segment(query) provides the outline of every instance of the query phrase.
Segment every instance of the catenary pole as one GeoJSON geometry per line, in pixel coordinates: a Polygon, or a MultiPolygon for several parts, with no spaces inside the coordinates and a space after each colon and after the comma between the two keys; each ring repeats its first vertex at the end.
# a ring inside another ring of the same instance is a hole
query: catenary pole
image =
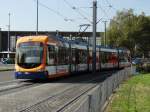
{"type": "Polygon", "coordinates": [[[105,30],[104,37],[104,44],[106,48],[107,46],[107,36],[106,27],[107,21],[103,21],[104,23],[105,30]]]}
{"type": "Polygon", "coordinates": [[[9,18],[8,31],[8,51],[7,58],[11,57],[9,56],[10,46],[10,13],[8,13],[9,18]]]}
{"type": "Polygon", "coordinates": [[[93,53],[92,51],[93,56],[92,63],[92,67],[93,73],[96,73],[96,30],[97,16],[97,0],[93,0],[93,53]]]}
{"type": "Polygon", "coordinates": [[[38,0],[37,1],[37,18],[36,31],[36,35],[38,35],[38,10],[39,4],[38,0]]]}

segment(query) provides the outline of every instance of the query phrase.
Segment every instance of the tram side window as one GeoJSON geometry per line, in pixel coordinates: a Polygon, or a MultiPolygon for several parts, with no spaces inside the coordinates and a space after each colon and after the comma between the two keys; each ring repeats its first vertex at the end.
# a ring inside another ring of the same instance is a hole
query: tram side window
{"type": "Polygon", "coordinates": [[[113,63],[115,60],[114,54],[111,52],[109,52],[108,55],[108,63],[113,63]]]}
{"type": "Polygon", "coordinates": [[[110,63],[117,63],[118,59],[117,58],[117,54],[113,52],[114,53],[110,53],[109,60],[110,63]]]}
{"type": "Polygon", "coordinates": [[[125,53],[124,52],[124,57],[126,61],[126,62],[130,62],[130,58],[129,54],[125,53]]]}
{"type": "Polygon", "coordinates": [[[87,50],[81,50],[80,54],[81,52],[81,59],[80,57],[81,61],[79,61],[83,64],[86,64],[87,62],[87,50]]]}
{"type": "Polygon", "coordinates": [[[101,63],[104,63],[102,64],[107,63],[107,53],[102,51],[101,54],[101,63]]]}
{"type": "Polygon", "coordinates": [[[92,62],[92,50],[89,50],[89,54],[87,55],[89,55],[88,59],[88,63],[91,64],[92,62]]]}
{"type": "Polygon", "coordinates": [[[49,45],[51,46],[48,46],[47,60],[47,64],[50,65],[54,65],[55,64],[56,56],[55,46],[49,45]]]}
{"type": "Polygon", "coordinates": [[[69,55],[70,51],[69,48],[64,48],[66,49],[65,52],[65,64],[68,64],[69,62],[69,55]]]}
{"type": "Polygon", "coordinates": [[[121,53],[120,53],[119,57],[119,61],[122,62],[127,62],[127,58],[125,57],[123,52],[121,53]]]}
{"type": "Polygon", "coordinates": [[[61,65],[68,64],[69,60],[69,48],[61,47],[59,47],[58,50],[58,64],[61,65]]]}
{"type": "Polygon", "coordinates": [[[75,49],[75,63],[78,64],[79,64],[79,49],[75,49]]]}
{"type": "Polygon", "coordinates": [[[112,57],[112,53],[108,52],[101,52],[101,63],[104,63],[102,64],[107,63],[111,63],[112,59],[111,55],[112,57]]]}
{"type": "Polygon", "coordinates": [[[75,64],[76,59],[75,54],[75,48],[72,48],[72,52],[71,50],[72,54],[72,57],[71,55],[72,62],[70,63],[75,64]]]}
{"type": "Polygon", "coordinates": [[[100,59],[99,61],[99,51],[96,51],[96,63],[99,63],[100,59]]]}
{"type": "Polygon", "coordinates": [[[75,55],[76,59],[76,64],[86,64],[87,62],[87,51],[85,50],[80,49],[76,49],[75,55]]]}

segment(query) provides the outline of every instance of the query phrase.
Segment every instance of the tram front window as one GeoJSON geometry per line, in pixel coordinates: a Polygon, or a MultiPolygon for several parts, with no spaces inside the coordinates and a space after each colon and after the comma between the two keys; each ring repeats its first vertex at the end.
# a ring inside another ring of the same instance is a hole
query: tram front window
{"type": "Polygon", "coordinates": [[[34,68],[40,66],[42,62],[43,52],[43,44],[39,42],[23,42],[25,43],[20,43],[17,47],[16,56],[17,64],[22,67],[25,68],[34,68]]]}

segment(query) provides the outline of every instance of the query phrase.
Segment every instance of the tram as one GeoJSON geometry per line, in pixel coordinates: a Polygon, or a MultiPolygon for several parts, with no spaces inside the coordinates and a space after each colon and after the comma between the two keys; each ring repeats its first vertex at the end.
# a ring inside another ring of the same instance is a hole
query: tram
{"type": "MultiPolygon", "coordinates": [[[[81,72],[91,72],[92,70],[92,46],[88,45],[85,43],[77,43],[74,41],[70,41],[59,37],[53,36],[41,35],[39,36],[27,36],[21,37],[17,40],[16,47],[15,71],[15,75],[16,79],[45,79],[63,76],[81,72]]],[[[107,48],[99,46],[96,46],[96,70],[98,71],[112,69],[116,69],[123,68],[129,66],[130,66],[129,55],[124,55],[126,54],[126,50],[121,49],[117,49],[107,48]]]]}

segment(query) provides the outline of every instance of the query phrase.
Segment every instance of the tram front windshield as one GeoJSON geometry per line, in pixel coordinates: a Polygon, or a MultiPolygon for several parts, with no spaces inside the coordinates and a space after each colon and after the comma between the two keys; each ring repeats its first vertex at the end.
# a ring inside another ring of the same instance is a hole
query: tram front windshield
{"type": "Polygon", "coordinates": [[[22,67],[25,68],[32,68],[40,66],[41,62],[42,64],[43,50],[43,44],[40,42],[23,42],[25,43],[20,43],[17,47],[16,54],[17,64],[22,67]]]}

